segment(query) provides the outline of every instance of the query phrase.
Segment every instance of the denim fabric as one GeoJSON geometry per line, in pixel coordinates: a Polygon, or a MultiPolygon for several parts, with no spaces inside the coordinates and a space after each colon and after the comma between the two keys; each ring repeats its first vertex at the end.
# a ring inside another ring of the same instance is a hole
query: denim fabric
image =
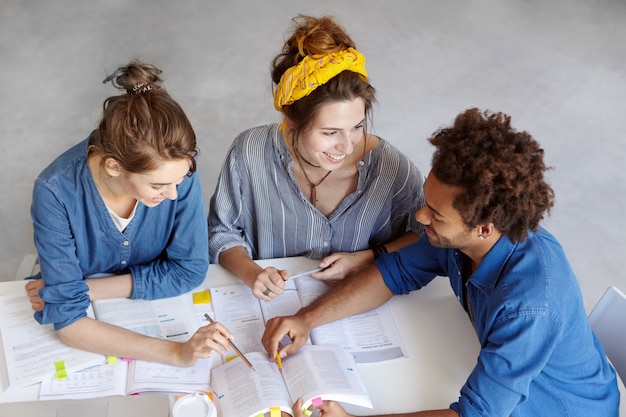
{"type": "MultiPolygon", "coordinates": [[[[589,326],[577,280],[559,243],[543,228],[536,234],[531,233],[523,243],[512,243],[504,236],[497,242],[467,282],[467,291],[474,324],[481,348],[477,363],[461,390],[459,400],[450,406],[463,417],[562,417],[618,417],[619,395],[615,371],[608,362],[603,350],[589,326]]],[[[461,272],[468,258],[458,250],[434,248],[425,237],[395,254],[382,255],[376,263],[393,294],[404,294],[422,287],[437,276],[448,276],[453,290],[460,302],[464,305],[461,272]]]]}
{"type": "Polygon", "coordinates": [[[198,174],[187,178],[177,187],[178,197],[175,201],[167,199],[151,209],[138,202],[135,215],[123,233],[118,230],[97,190],[87,163],[88,138],[62,154],[43,171],[35,182],[31,211],[34,227],[35,245],[40,259],[41,273],[46,286],[39,293],[45,304],[43,311],[35,313],[35,317],[41,324],[54,323],[56,329],[62,328],[85,316],[89,301],[85,279],[100,274],[118,274],[131,272],[133,281],[132,298],[154,299],[177,295],[195,288],[204,280],[208,266],[208,235],[204,199],[198,174]]]}

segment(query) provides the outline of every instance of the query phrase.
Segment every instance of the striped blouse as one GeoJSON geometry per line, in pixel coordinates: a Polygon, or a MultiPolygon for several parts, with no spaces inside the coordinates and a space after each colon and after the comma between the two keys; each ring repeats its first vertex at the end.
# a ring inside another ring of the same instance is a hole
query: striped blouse
{"type": "Polygon", "coordinates": [[[211,262],[217,263],[221,252],[234,247],[244,246],[253,259],[260,259],[301,256],[318,260],[334,252],[353,252],[366,249],[373,243],[386,243],[411,230],[421,235],[422,227],[415,219],[415,213],[424,203],[422,174],[412,162],[384,139],[358,163],[358,183],[356,191],[348,196],[330,216],[326,217],[312,204],[298,186],[291,169],[293,158],[287,149],[277,123],[249,129],[240,134],[230,147],[214,194],[211,198],[208,221],[209,229],[209,248],[211,262]]]}

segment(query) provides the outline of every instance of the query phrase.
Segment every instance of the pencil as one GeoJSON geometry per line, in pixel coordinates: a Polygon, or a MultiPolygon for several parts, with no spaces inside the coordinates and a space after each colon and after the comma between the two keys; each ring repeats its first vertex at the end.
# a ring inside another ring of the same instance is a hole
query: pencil
{"type": "MultiPolygon", "coordinates": [[[[246,365],[254,371],[256,371],[254,367],[251,363],[245,356],[236,346],[229,338],[228,341],[229,345],[244,362],[246,365]]],[[[205,312],[204,316],[211,324],[215,323],[215,321],[206,313],[205,312]]]]}
{"type": "Polygon", "coordinates": [[[280,354],[281,353],[277,353],[276,357],[276,361],[278,366],[279,371],[282,373],[282,362],[280,354]]]}

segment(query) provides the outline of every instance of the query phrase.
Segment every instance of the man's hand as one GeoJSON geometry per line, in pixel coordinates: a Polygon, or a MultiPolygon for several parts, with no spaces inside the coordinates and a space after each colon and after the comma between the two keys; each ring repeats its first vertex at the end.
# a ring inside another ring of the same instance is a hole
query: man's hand
{"type": "Polygon", "coordinates": [[[307,324],[304,318],[298,315],[293,316],[279,317],[272,318],[268,321],[261,341],[266,350],[269,354],[271,358],[275,358],[280,348],[281,357],[296,353],[308,340],[311,328],[307,324]],[[286,336],[290,338],[292,343],[283,347],[279,346],[280,341],[286,336]]]}
{"type": "Polygon", "coordinates": [[[34,280],[29,280],[25,286],[25,289],[31,303],[31,306],[34,311],[39,311],[43,310],[44,306],[44,302],[39,296],[38,292],[44,285],[42,279],[36,279],[34,280]]]}

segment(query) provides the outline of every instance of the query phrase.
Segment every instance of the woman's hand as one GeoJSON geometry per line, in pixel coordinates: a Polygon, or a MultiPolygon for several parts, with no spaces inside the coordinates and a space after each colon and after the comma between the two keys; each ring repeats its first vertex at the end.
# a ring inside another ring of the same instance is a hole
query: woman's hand
{"type": "Polygon", "coordinates": [[[193,336],[186,342],[181,344],[180,358],[181,366],[192,366],[196,363],[197,359],[211,358],[213,350],[223,356],[229,349],[229,345],[228,340],[233,338],[230,331],[220,323],[214,323],[209,325],[199,328],[193,336]]]}
{"type": "Polygon", "coordinates": [[[284,290],[285,282],[288,278],[288,274],[286,270],[279,270],[273,267],[267,267],[257,274],[251,286],[252,291],[254,296],[265,301],[269,301],[283,294],[284,290]]]}
{"type": "MultiPolygon", "coordinates": [[[[313,408],[319,408],[319,417],[354,417],[349,414],[337,403],[333,401],[324,401],[322,405],[313,408]]],[[[302,406],[303,402],[300,397],[293,406],[294,413],[293,417],[310,417],[302,411],[302,406]]]]}
{"type": "Polygon", "coordinates": [[[39,311],[43,310],[44,306],[44,302],[39,296],[38,292],[44,285],[42,279],[35,279],[33,280],[29,280],[25,286],[25,289],[29,298],[30,303],[31,301],[31,306],[34,311],[39,311]]]}
{"type": "Polygon", "coordinates": [[[336,286],[344,279],[355,274],[369,265],[374,261],[373,253],[370,249],[351,253],[345,252],[340,252],[334,253],[322,259],[318,266],[324,270],[310,275],[313,278],[321,280],[331,286],[336,286]]]}

